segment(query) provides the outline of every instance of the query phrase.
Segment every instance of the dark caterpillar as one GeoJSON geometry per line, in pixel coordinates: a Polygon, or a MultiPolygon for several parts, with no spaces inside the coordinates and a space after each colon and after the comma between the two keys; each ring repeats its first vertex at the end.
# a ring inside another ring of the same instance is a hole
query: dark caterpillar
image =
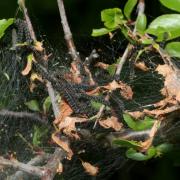
{"type": "Polygon", "coordinates": [[[27,27],[26,21],[20,19],[16,19],[14,23],[17,33],[17,43],[21,43],[28,42],[26,43],[31,44],[33,41],[30,35],[29,31],[27,27]]]}

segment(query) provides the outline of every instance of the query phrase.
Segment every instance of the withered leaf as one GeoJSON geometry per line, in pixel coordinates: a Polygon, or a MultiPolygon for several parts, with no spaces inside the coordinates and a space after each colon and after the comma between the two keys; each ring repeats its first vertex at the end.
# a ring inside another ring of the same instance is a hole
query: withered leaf
{"type": "Polygon", "coordinates": [[[85,170],[88,174],[92,176],[96,176],[99,171],[99,168],[96,166],[94,166],[87,162],[83,162],[82,160],[82,164],[85,170]]]}
{"type": "Polygon", "coordinates": [[[67,152],[67,159],[71,160],[71,159],[73,155],[73,153],[70,147],[69,146],[68,142],[66,142],[60,139],[56,134],[57,133],[53,133],[52,136],[52,140],[57,144],[65,151],[67,152]]]}
{"type": "Polygon", "coordinates": [[[63,133],[71,137],[74,137],[76,139],[80,139],[80,138],[76,131],[76,127],[75,124],[78,123],[86,122],[88,120],[85,118],[71,117],[67,117],[62,121],[60,121],[62,122],[58,124],[59,131],[63,131],[63,133]]]}
{"type": "Polygon", "coordinates": [[[53,123],[58,125],[60,123],[67,117],[71,115],[73,111],[72,109],[66,101],[62,100],[61,99],[60,106],[60,112],[58,118],[55,119],[53,123]]]}
{"type": "Polygon", "coordinates": [[[135,67],[141,70],[146,72],[150,70],[149,69],[145,64],[144,62],[136,62],[135,65],[135,67]]]}
{"type": "MultiPolygon", "coordinates": [[[[165,90],[166,88],[167,96],[171,97],[175,97],[177,101],[179,101],[180,103],[180,70],[174,71],[171,67],[166,64],[162,65],[159,65],[156,70],[157,72],[165,77],[164,86],[165,90]]],[[[162,91],[165,92],[165,91],[166,90],[162,91]]],[[[163,93],[164,95],[166,94],[164,93],[163,93]]]]}
{"type": "Polygon", "coordinates": [[[122,130],[121,129],[123,125],[123,124],[118,121],[117,117],[111,116],[113,117],[106,118],[108,119],[98,121],[101,126],[105,128],[112,128],[116,131],[122,130]]]}
{"type": "Polygon", "coordinates": [[[33,58],[34,58],[32,54],[30,54],[27,58],[27,63],[25,69],[20,73],[24,76],[28,75],[32,68],[33,58]]]}

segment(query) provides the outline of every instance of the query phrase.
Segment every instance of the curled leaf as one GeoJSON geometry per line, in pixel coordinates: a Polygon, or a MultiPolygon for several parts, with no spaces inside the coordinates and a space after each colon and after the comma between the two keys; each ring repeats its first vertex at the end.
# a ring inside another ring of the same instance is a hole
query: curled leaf
{"type": "Polygon", "coordinates": [[[20,73],[24,76],[28,75],[32,68],[33,58],[34,60],[33,54],[29,54],[31,55],[28,55],[27,60],[27,64],[25,68],[25,69],[20,73]]]}
{"type": "Polygon", "coordinates": [[[56,134],[57,133],[53,133],[52,136],[52,140],[57,144],[65,151],[67,152],[67,157],[70,161],[73,155],[73,153],[70,147],[69,146],[68,142],[66,142],[60,139],[56,134]]]}
{"type": "Polygon", "coordinates": [[[87,162],[83,162],[82,160],[82,164],[85,170],[88,174],[92,176],[96,176],[99,171],[99,168],[96,166],[94,166],[87,162]]]}
{"type": "Polygon", "coordinates": [[[120,131],[123,125],[123,124],[118,121],[117,117],[111,116],[113,117],[108,118],[104,120],[98,121],[101,126],[107,129],[108,128],[112,128],[116,131],[120,131]]]}

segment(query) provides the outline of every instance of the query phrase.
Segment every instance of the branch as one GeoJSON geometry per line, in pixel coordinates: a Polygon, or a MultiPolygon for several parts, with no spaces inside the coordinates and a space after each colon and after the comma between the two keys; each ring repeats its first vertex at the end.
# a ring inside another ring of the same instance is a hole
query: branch
{"type": "MultiPolygon", "coordinates": [[[[49,159],[52,155],[45,153],[42,154],[37,156],[31,160],[26,164],[31,165],[37,165],[44,162],[45,161],[49,159]]],[[[24,179],[22,178],[27,175],[25,172],[21,171],[17,171],[17,172],[9,177],[7,178],[10,180],[24,179]]]]}
{"type": "Polygon", "coordinates": [[[38,114],[26,112],[16,112],[3,109],[4,110],[0,110],[0,116],[12,117],[17,118],[27,118],[26,120],[28,119],[32,119],[42,123],[45,124],[47,124],[47,120],[46,122],[45,119],[39,116],[38,114]]]}
{"type": "Polygon", "coordinates": [[[73,61],[81,62],[80,56],[79,55],[76,49],[73,39],[72,35],[67,19],[65,10],[64,5],[64,4],[63,0],[57,0],[59,10],[60,14],[61,21],[64,33],[64,37],[66,41],[68,49],[73,61]]]}
{"type": "MultiPolygon", "coordinates": [[[[36,42],[37,41],[34,30],[33,31],[33,27],[30,19],[28,13],[27,8],[26,8],[24,0],[20,0],[18,1],[19,5],[23,11],[26,21],[29,32],[31,37],[34,42],[36,42]]],[[[56,102],[55,92],[50,82],[47,82],[46,86],[47,86],[49,96],[50,96],[52,104],[54,114],[57,119],[58,113],[59,115],[59,110],[58,106],[56,102]]],[[[45,53],[44,58],[45,60],[47,56],[48,57],[45,53]]]]}
{"type": "MultiPolygon", "coordinates": [[[[34,166],[32,165],[38,164],[45,160],[49,158],[50,155],[48,154],[38,156],[33,159],[27,164],[21,163],[14,159],[10,160],[4,158],[0,156],[0,166],[6,167],[10,167],[16,169],[18,169],[24,172],[34,176],[37,176],[44,180],[52,180],[55,175],[57,172],[58,166],[62,160],[63,158],[64,160],[65,155],[64,151],[59,148],[56,148],[56,150],[46,165],[41,167],[39,166],[34,166]]],[[[22,173],[21,175],[22,172],[16,172],[16,173],[17,178],[20,174],[21,177],[22,173]]],[[[14,178],[10,179],[13,180],[14,178]]]]}
{"type": "MultiPolygon", "coordinates": [[[[126,62],[128,55],[132,50],[133,49],[133,45],[131,45],[130,42],[127,46],[127,48],[126,48],[122,57],[119,57],[120,60],[117,66],[116,72],[115,75],[118,76],[120,75],[124,64],[126,62]]],[[[145,8],[145,4],[144,0],[139,0],[138,6],[137,7],[138,15],[136,19],[138,18],[138,16],[142,14],[143,13],[144,13],[145,8]]],[[[136,32],[136,27],[135,25],[133,32],[134,36],[136,32]]]]}

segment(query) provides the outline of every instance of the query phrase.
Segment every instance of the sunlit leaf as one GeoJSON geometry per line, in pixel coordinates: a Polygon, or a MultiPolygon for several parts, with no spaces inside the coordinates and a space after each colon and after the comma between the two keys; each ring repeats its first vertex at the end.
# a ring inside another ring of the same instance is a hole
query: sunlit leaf
{"type": "Polygon", "coordinates": [[[35,111],[40,111],[39,104],[37,100],[32,100],[25,103],[25,104],[30,110],[35,111]]]}
{"type": "Polygon", "coordinates": [[[163,41],[164,39],[165,34],[168,34],[167,40],[170,40],[176,38],[180,36],[180,14],[167,14],[158,17],[150,23],[150,24],[146,32],[147,33],[157,36],[157,41],[163,41]]]}
{"type": "Polygon", "coordinates": [[[146,16],[143,12],[143,14],[140,14],[137,19],[136,22],[136,28],[137,32],[141,33],[139,34],[144,34],[145,28],[146,30],[147,20],[146,16]]]}
{"type": "Polygon", "coordinates": [[[124,17],[122,13],[121,9],[117,8],[112,8],[114,9],[106,9],[102,11],[101,12],[101,19],[104,23],[105,26],[109,29],[113,29],[118,27],[118,26],[123,24],[124,23],[125,23],[124,17]]]}
{"type": "Polygon", "coordinates": [[[131,116],[127,114],[123,114],[124,120],[127,124],[128,126],[129,127],[134,130],[137,131],[145,130],[151,128],[154,122],[154,120],[148,117],[145,117],[144,120],[134,120],[131,116]]]}
{"type": "Polygon", "coordinates": [[[167,44],[165,48],[165,49],[171,57],[176,57],[180,58],[180,42],[171,42],[167,44]]]}
{"type": "Polygon", "coordinates": [[[112,31],[116,30],[114,29],[101,28],[99,29],[93,29],[92,34],[90,34],[94,37],[101,36],[107,34],[112,31]]]}
{"type": "Polygon", "coordinates": [[[180,0],[160,0],[161,3],[166,7],[172,10],[180,12],[180,0]]]}
{"type": "Polygon", "coordinates": [[[8,19],[4,19],[0,20],[0,40],[2,38],[5,33],[5,31],[12,23],[13,25],[14,19],[12,18],[8,19]]]}
{"type": "Polygon", "coordinates": [[[137,3],[137,0],[128,0],[125,5],[124,9],[124,13],[127,19],[131,19],[131,14],[134,8],[137,3]]]}
{"type": "Polygon", "coordinates": [[[131,159],[138,161],[144,161],[150,159],[156,155],[156,149],[154,147],[150,147],[146,153],[145,154],[140,152],[137,152],[135,149],[131,148],[126,151],[126,156],[131,159]]]}
{"type": "Polygon", "coordinates": [[[141,147],[141,146],[138,142],[131,140],[119,139],[117,139],[113,141],[113,144],[123,147],[133,148],[137,149],[141,147]]]}

